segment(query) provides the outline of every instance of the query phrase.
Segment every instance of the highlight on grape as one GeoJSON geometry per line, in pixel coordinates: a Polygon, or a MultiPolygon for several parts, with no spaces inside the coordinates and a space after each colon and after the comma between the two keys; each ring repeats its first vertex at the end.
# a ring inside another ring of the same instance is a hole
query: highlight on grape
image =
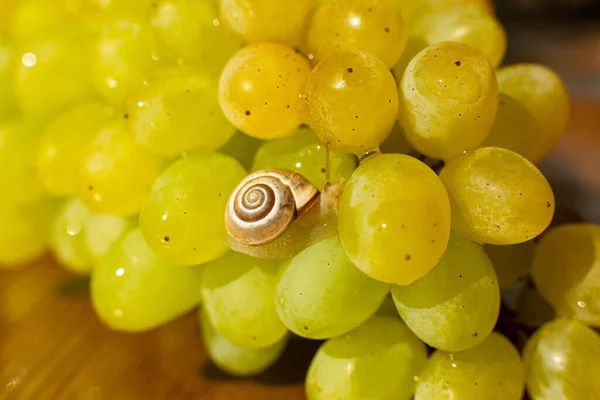
{"type": "Polygon", "coordinates": [[[566,129],[570,113],[569,92],[558,74],[541,64],[502,65],[507,38],[489,0],[22,0],[2,3],[0,31],[0,172],[0,218],[0,269],[21,269],[50,250],[57,261],[74,274],[90,277],[90,298],[98,318],[110,329],[128,332],[148,331],[196,309],[204,346],[215,366],[229,374],[244,377],[259,375],[279,360],[292,336],[323,341],[306,374],[306,395],[309,400],[519,400],[527,393],[532,400],[600,400],[600,286],[600,226],[576,220],[553,224],[556,203],[551,186],[536,166],[553,149],[566,129]],[[502,291],[518,293],[509,322],[503,321],[502,291]]]}

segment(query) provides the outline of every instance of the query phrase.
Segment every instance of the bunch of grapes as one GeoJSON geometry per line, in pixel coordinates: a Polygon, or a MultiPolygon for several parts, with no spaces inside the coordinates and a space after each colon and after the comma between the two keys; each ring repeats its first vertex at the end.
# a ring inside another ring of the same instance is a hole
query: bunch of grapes
{"type": "Polygon", "coordinates": [[[204,345],[214,364],[239,377],[259,374],[275,363],[292,337],[324,340],[306,375],[308,400],[467,399],[521,399],[526,389],[532,399],[600,399],[600,338],[592,327],[600,327],[600,226],[573,222],[550,228],[556,206],[552,189],[536,166],[552,149],[565,131],[570,111],[570,98],[561,78],[543,65],[525,64],[500,67],[506,48],[506,36],[487,0],[25,0],[0,3],[0,191],[0,266],[19,267],[41,256],[49,248],[66,269],[91,277],[91,298],[98,317],[111,329],[134,332],[152,329],[197,308],[204,345]],[[499,321],[502,291],[518,291],[518,298],[499,321]]]}

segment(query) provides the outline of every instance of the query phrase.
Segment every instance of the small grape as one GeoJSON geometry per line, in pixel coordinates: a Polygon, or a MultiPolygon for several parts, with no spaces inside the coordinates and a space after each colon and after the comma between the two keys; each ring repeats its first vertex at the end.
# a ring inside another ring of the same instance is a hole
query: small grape
{"type": "Polygon", "coordinates": [[[348,332],[361,324],[376,312],[389,290],[388,285],[374,280],[365,275],[353,265],[345,253],[337,235],[319,242],[307,248],[298,254],[290,261],[283,274],[277,290],[276,299],[277,312],[285,325],[293,332],[300,336],[315,339],[331,338],[348,332]]]}
{"type": "Polygon", "coordinates": [[[438,176],[426,165],[410,156],[393,154],[384,154],[369,158],[356,169],[348,181],[341,199],[339,214],[339,232],[342,243],[352,262],[368,275],[382,281],[406,286],[427,274],[437,263],[446,249],[450,233],[450,208],[448,196],[438,176]]]}
{"type": "Polygon", "coordinates": [[[426,362],[427,356],[425,346],[396,318],[384,316],[375,316],[351,332],[343,336],[329,340],[320,347],[311,364],[306,379],[307,396],[309,400],[349,400],[368,399],[391,400],[410,400],[414,391],[415,379],[426,362]]]}
{"type": "Polygon", "coordinates": [[[208,151],[198,151],[174,162],[157,177],[140,214],[140,227],[148,244],[158,257],[175,264],[192,265],[204,263],[215,259],[225,254],[228,248],[226,244],[227,236],[224,217],[228,198],[233,190],[246,175],[246,171],[232,158],[219,153],[208,151]]]}
{"type": "Polygon", "coordinates": [[[478,147],[488,134],[494,121],[498,102],[498,88],[494,71],[488,60],[476,50],[467,45],[459,43],[446,42],[429,46],[413,58],[402,78],[400,89],[399,122],[404,129],[410,143],[420,152],[431,157],[447,160],[457,156],[466,150],[478,147]]]}
{"type": "Polygon", "coordinates": [[[225,67],[221,76],[219,92],[219,99],[222,110],[231,123],[246,134],[262,139],[271,139],[289,135],[304,121],[304,101],[303,96],[310,66],[307,60],[293,49],[283,45],[271,43],[248,45],[236,53],[225,67]]]}
{"type": "Polygon", "coordinates": [[[534,241],[528,241],[523,243],[512,245],[497,246],[491,245],[485,245],[483,248],[490,259],[493,265],[497,275],[501,291],[510,290],[519,286],[522,282],[526,280],[533,260],[535,245],[534,241]]]}
{"type": "Polygon", "coordinates": [[[531,240],[544,231],[551,221],[554,211],[554,197],[551,187],[538,169],[524,158],[508,150],[491,147],[485,147],[464,154],[448,163],[440,173],[440,177],[449,193],[452,210],[452,220],[453,228],[469,236],[478,243],[501,245],[515,244],[531,240]]]}
{"type": "Polygon", "coordinates": [[[332,149],[360,154],[377,149],[393,128],[398,106],[398,96],[393,76],[384,64],[374,56],[363,52],[345,52],[335,54],[327,58],[317,65],[309,75],[307,87],[307,106],[308,122],[321,141],[330,145],[332,149]]]}

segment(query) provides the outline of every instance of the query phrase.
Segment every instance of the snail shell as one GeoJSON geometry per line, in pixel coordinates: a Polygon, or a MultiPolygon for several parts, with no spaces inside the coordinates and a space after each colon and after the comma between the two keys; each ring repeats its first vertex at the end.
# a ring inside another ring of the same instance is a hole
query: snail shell
{"type": "Polygon", "coordinates": [[[282,169],[269,169],[256,172],[246,177],[236,188],[228,200],[226,212],[226,229],[232,238],[245,245],[256,246],[271,242],[284,234],[296,217],[308,210],[318,199],[320,193],[314,185],[301,175],[293,171],[282,169]]]}

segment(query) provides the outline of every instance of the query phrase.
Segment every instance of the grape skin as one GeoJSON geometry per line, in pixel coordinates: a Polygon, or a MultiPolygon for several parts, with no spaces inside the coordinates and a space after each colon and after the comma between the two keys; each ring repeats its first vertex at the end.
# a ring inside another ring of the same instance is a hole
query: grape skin
{"type": "Polygon", "coordinates": [[[535,245],[534,241],[529,241],[515,245],[501,246],[485,245],[483,248],[490,259],[493,265],[497,275],[501,291],[514,289],[520,285],[527,278],[532,264],[535,245]]]}

